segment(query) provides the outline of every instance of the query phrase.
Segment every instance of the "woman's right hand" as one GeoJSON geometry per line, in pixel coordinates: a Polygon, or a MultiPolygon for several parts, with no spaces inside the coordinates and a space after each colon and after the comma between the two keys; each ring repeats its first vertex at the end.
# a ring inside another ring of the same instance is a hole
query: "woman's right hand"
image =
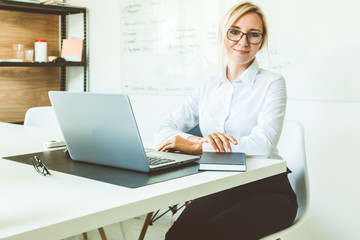
{"type": "Polygon", "coordinates": [[[202,137],[195,136],[191,136],[186,139],[188,140],[195,143],[201,143],[206,142],[206,139],[202,137]]]}
{"type": "Polygon", "coordinates": [[[204,142],[208,142],[216,152],[229,152],[233,151],[231,149],[230,142],[234,144],[235,145],[237,145],[237,143],[236,139],[232,136],[225,133],[221,133],[220,132],[216,133],[213,133],[209,135],[205,138],[207,140],[204,142]]]}
{"type": "Polygon", "coordinates": [[[178,135],[162,143],[164,144],[157,149],[159,151],[168,151],[173,152],[178,151],[182,153],[197,155],[201,155],[202,153],[202,143],[200,139],[197,139],[196,141],[182,138],[182,137],[178,135]]]}

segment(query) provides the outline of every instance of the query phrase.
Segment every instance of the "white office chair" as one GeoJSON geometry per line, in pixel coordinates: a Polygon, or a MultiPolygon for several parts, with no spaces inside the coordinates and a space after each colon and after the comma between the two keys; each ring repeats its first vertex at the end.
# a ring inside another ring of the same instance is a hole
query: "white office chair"
{"type": "MultiPolygon", "coordinates": [[[[299,205],[297,215],[293,224],[289,227],[283,230],[262,238],[261,240],[271,240],[280,239],[280,237],[291,231],[303,223],[308,212],[309,206],[309,187],[307,169],[304,138],[304,130],[302,124],[298,121],[286,119],[284,123],[283,130],[278,145],[279,154],[287,161],[287,166],[293,171],[289,175],[289,179],[292,186],[297,195],[298,205],[299,205]]],[[[142,230],[139,240],[144,238],[146,231],[153,213],[149,213],[143,227],[144,233],[142,230]]],[[[197,126],[191,133],[197,135],[201,134],[197,126]]]]}
{"type": "Polygon", "coordinates": [[[60,127],[57,118],[53,109],[51,106],[43,106],[39,107],[35,107],[28,109],[25,115],[24,124],[24,126],[36,127],[41,128],[55,130],[60,130],[60,127]]]}
{"type": "Polygon", "coordinates": [[[289,227],[283,230],[270,235],[263,238],[260,240],[271,240],[278,239],[282,236],[296,228],[304,222],[305,218],[308,213],[309,205],[309,187],[304,140],[304,131],[303,127],[301,123],[297,121],[286,119],[284,125],[283,130],[278,145],[279,154],[287,161],[287,165],[292,172],[292,173],[288,175],[291,184],[293,188],[297,195],[298,202],[299,208],[294,223],[289,227]]]}

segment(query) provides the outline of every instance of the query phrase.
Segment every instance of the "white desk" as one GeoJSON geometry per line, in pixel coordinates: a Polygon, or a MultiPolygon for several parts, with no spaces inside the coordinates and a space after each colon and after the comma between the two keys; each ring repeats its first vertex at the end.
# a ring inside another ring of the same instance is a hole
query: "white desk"
{"type": "MultiPolygon", "coordinates": [[[[8,160],[0,159],[0,239],[30,240],[35,239],[57,239],[64,238],[121,221],[172,205],[253,181],[286,171],[286,163],[280,160],[268,159],[248,159],[247,163],[248,171],[244,173],[212,172],[206,172],[133,189],[122,187],[53,171],[51,176],[43,177],[34,170],[32,166],[19,163],[8,160]]],[[[44,150],[42,146],[44,141],[57,139],[61,138],[61,133],[9,124],[0,123],[0,157],[30,153],[44,150]]]]}

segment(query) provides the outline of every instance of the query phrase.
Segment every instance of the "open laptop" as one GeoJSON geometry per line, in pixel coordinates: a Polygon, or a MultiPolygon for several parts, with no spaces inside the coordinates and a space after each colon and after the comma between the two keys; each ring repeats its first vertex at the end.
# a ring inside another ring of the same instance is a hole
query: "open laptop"
{"type": "Polygon", "coordinates": [[[128,96],[124,93],[118,94],[88,93],[90,92],[71,92],[49,91],[49,97],[60,125],[71,159],[76,160],[144,172],[147,172],[180,165],[201,158],[198,156],[166,152],[161,152],[154,150],[145,150],[138,130],[136,122],[128,96]]]}

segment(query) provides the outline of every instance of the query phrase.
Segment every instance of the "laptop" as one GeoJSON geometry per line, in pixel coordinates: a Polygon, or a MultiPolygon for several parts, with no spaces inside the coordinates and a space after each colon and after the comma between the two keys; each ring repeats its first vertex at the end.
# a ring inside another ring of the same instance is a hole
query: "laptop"
{"type": "Polygon", "coordinates": [[[49,91],[50,100],[55,112],[71,158],[76,161],[81,161],[143,172],[148,172],[181,165],[193,161],[198,160],[200,156],[166,152],[161,152],[151,149],[145,149],[142,142],[128,96],[125,93],[113,94],[78,92],[49,91]]]}

